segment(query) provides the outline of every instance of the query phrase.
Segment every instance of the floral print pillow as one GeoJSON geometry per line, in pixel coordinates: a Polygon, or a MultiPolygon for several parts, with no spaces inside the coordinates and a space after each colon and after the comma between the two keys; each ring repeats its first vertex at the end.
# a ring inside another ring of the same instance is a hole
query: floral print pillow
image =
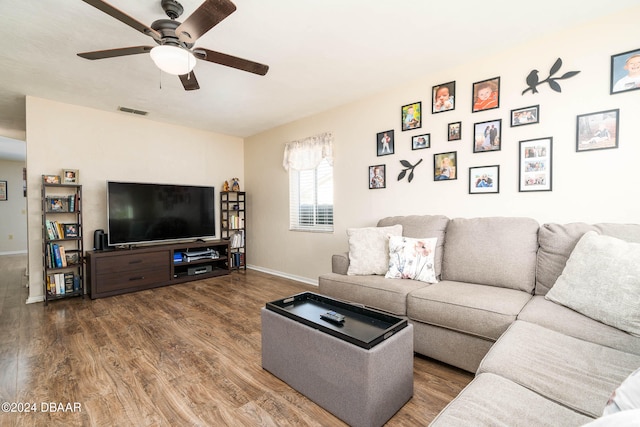
{"type": "Polygon", "coordinates": [[[389,242],[389,268],[385,276],[387,278],[397,278],[417,280],[432,283],[437,283],[434,265],[435,251],[437,238],[423,238],[419,239],[400,236],[391,236],[389,242]]]}

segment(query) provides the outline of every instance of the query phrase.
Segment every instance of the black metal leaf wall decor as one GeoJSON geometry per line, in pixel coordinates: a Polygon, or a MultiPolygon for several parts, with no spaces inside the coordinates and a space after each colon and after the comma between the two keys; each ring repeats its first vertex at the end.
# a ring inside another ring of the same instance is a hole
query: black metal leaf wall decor
{"type": "Polygon", "coordinates": [[[532,70],[526,78],[526,82],[529,87],[522,92],[522,95],[531,90],[532,94],[538,93],[537,87],[543,83],[547,83],[551,89],[557,92],[561,92],[561,87],[557,80],[562,80],[570,78],[581,72],[579,71],[571,71],[566,73],[559,77],[553,77],[560,69],[562,65],[562,61],[559,57],[549,71],[549,75],[545,80],[539,81],[538,70],[532,70]]]}
{"type": "Polygon", "coordinates": [[[408,179],[407,177],[408,183],[412,181],[414,177],[414,171],[415,167],[419,165],[422,161],[424,159],[420,159],[415,165],[411,165],[407,160],[400,160],[400,163],[406,168],[402,170],[398,176],[397,180],[399,181],[403,179],[407,173],[408,172],[409,172],[408,179]]]}

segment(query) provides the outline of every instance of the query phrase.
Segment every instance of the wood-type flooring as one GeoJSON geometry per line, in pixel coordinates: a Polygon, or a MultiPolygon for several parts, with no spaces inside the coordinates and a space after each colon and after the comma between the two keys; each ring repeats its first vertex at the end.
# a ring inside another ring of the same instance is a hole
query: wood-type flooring
{"type": "MultiPolygon", "coordinates": [[[[26,255],[0,256],[0,402],[3,406],[0,421],[1,426],[299,426],[340,426],[344,423],[261,368],[261,338],[260,309],[267,302],[305,291],[318,291],[313,286],[251,270],[230,275],[96,300],[78,298],[25,305],[28,294],[25,275],[26,255]]],[[[472,380],[471,374],[417,355],[414,359],[414,396],[386,425],[391,426],[427,425],[447,403],[472,380]]]]}

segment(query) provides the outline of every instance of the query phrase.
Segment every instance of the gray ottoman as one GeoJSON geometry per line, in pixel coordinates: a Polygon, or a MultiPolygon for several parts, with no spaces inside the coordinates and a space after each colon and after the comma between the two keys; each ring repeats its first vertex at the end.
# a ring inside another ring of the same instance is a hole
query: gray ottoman
{"type": "Polygon", "coordinates": [[[393,416],[413,395],[413,328],[410,324],[379,344],[368,350],[325,333],[262,307],[261,311],[262,327],[262,367],[284,381],[293,388],[350,425],[355,426],[381,426],[393,416]]]}

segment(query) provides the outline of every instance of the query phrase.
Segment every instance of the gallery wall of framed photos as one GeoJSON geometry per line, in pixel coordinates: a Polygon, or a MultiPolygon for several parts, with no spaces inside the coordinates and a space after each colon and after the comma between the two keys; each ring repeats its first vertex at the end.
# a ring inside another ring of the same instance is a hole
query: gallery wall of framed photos
{"type": "MultiPolygon", "coordinates": [[[[638,222],[640,207],[630,196],[628,185],[636,180],[636,159],[640,158],[640,119],[640,89],[611,93],[611,57],[640,48],[639,6],[632,11],[604,16],[583,26],[570,28],[501,50],[491,46],[479,46],[478,54],[458,66],[445,66],[435,57],[433,69],[410,69],[394,87],[245,139],[244,153],[247,187],[252,189],[254,210],[279,212],[288,195],[288,180],[281,167],[283,142],[330,130],[334,135],[334,234],[308,235],[285,232],[289,223],[271,217],[265,227],[255,218],[255,241],[276,242],[274,249],[288,254],[292,248],[313,244],[313,255],[292,254],[290,263],[256,255],[255,263],[275,270],[288,271],[311,278],[326,271],[331,255],[345,249],[347,228],[375,226],[382,217],[405,215],[445,215],[449,217],[517,216],[533,218],[539,222],[638,222]],[[578,123],[594,122],[616,123],[610,111],[617,111],[618,119],[617,148],[597,149],[597,142],[576,147],[578,123]],[[474,111],[474,84],[488,80],[495,83],[499,76],[499,107],[474,111]],[[551,175],[526,180],[540,165],[535,158],[521,156],[529,146],[550,146],[551,152],[540,149],[541,162],[551,162],[551,175]],[[489,150],[474,149],[476,136],[484,135],[483,123],[499,125],[500,130],[489,150]],[[403,107],[421,102],[420,128],[403,130],[403,107]],[[446,153],[456,153],[449,158],[457,179],[436,179],[438,163],[446,153]],[[546,81],[559,57],[562,62],[552,78],[558,78],[576,70],[580,73],[555,81],[562,91],[557,93],[546,81]],[[436,94],[453,99],[448,109],[434,113],[433,98],[436,94]],[[386,131],[393,131],[393,144],[383,151],[380,139],[386,131]],[[538,70],[536,86],[532,70],[538,70]],[[605,172],[610,165],[615,173],[605,172]]],[[[439,43],[428,34],[417,38],[415,55],[421,55],[420,43],[439,43]]]]}

